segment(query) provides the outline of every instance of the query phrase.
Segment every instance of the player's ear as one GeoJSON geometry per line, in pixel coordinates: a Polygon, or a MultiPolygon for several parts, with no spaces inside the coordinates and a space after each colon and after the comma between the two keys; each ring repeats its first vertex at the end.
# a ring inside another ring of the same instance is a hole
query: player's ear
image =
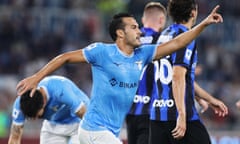
{"type": "Polygon", "coordinates": [[[124,36],[124,31],[122,29],[118,29],[117,31],[116,29],[116,34],[119,38],[123,38],[124,36]]]}
{"type": "Polygon", "coordinates": [[[191,12],[190,16],[194,18],[195,16],[196,18],[198,13],[197,6],[195,10],[194,8],[191,12]]]}

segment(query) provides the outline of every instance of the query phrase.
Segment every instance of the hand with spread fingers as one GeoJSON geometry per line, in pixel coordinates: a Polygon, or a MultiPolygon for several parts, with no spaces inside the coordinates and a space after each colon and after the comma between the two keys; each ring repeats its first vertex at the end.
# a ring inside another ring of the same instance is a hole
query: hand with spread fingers
{"type": "Polygon", "coordinates": [[[36,77],[35,75],[28,77],[22,80],[18,83],[16,89],[17,87],[17,94],[20,96],[24,93],[29,90],[31,90],[31,92],[30,96],[33,96],[34,92],[36,91],[37,85],[39,82],[36,77]]]}

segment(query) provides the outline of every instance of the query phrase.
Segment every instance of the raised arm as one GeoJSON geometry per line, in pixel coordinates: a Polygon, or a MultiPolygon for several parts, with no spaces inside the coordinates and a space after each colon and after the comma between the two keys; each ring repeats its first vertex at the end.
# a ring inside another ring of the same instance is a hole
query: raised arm
{"type": "Polygon", "coordinates": [[[39,71],[33,75],[24,79],[17,84],[17,89],[18,95],[21,95],[28,90],[31,90],[32,88],[31,96],[34,93],[37,87],[37,84],[46,76],[50,74],[58,69],[62,66],[67,63],[73,63],[86,62],[85,58],[84,58],[82,50],[77,50],[75,51],[69,52],[59,55],[54,58],[48,63],[39,71]]]}
{"type": "Polygon", "coordinates": [[[9,139],[8,140],[8,144],[21,144],[21,140],[23,132],[23,125],[17,125],[13,123],[12,122],[10,133],[9,139]]]}
{"type": "Polygon", "coordinates": [[[179,49],[183,48],[189,43],[195,39],[208,25],[216,23],[221,23],[223,22],[223,18],[222,17],[217,11],[219,9],[219,5],[217,5],[208,16],[202,22],[197,25],[192,29],[179,35],[173,39],[165,43],[159,45],[154,59],[159,59],[172,53],[178,50],[179,49]]]}

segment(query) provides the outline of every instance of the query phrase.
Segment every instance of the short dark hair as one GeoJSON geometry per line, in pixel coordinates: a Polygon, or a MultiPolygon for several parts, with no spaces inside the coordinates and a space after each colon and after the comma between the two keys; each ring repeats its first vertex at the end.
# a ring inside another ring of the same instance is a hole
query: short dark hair
{"type": "Polygon", "coordinates": [[[34,118],[36,117],[38,112],[39,112],[39,110],[43,108],[44,101],[43,100],[43,96],[39,90],[36,90],[32,97],[30,97],[31,90],[30,92],[30,90],[24,93],[24,94],[20,96],[20,107],[22,111],[26,118],[34,118]]]}
{"type": "Polygon", "coordinates": [[[115,42],[117,37],[116,31],[119,29],[125,30],[124,29],[125,25],[122,19],[128,17],[133,17],[131,14],[127,13],[119,13],[115,15],[114,15],[112,19],[109,24],[109,33],[111,37],[115,42]]]}
{"type": "Polygon", "coordinates": [[[183,22],[187,22],[191,17],[191,12],[192,10],[196,10],[197,6],[197,4],[195,0],[169,0],[167,10],[168,8],[168,12],[174,22],[179,23],[183,22]]]}

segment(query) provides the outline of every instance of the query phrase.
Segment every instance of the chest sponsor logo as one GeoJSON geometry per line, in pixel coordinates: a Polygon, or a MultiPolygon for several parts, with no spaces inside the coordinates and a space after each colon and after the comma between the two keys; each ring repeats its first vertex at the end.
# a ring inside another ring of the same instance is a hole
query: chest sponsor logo
{"type": "Polygon", "coordinates": [[[151,98],[148,96],[135,95],[134,99],[134,103],[142,103],[146,104],[149,103],[151,98]]]}
{"type": "Polygon", "coordinates": [[[117,85],[118,82],[117,81],[115,78],[113,78],[109,80],[110,84],[113,86],[117,85]]]}
{"type": "Polygon", "coordinates": [[[166,100],[160,99],[162,100],[154,100],[153,105],[153,107],[173,107],[174,105],[174,100],[172,99],[166,100]]]}
{"type": "Polygon", "coordinates": [[[119,87],[128,88],[133,88],[137,87],[137,83],[130,83],[120,82],[119,85],[119,87]]]}
{"type": "Polygon", "coordinates": [[[111,86],[115,86],[118,85],[119,87],[126,88],[134,88],[138,86],[138,84],[137,83],[133,83],[119,82],[114,78],[110,79],[109,81],[111,85],[111,86]]]}

